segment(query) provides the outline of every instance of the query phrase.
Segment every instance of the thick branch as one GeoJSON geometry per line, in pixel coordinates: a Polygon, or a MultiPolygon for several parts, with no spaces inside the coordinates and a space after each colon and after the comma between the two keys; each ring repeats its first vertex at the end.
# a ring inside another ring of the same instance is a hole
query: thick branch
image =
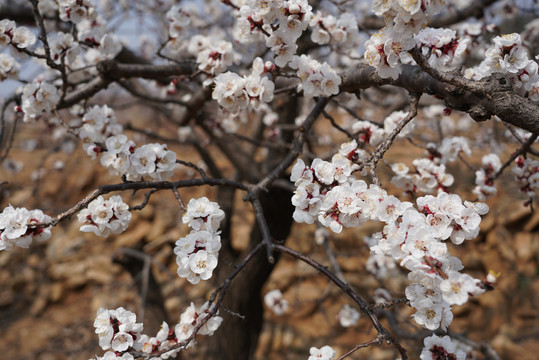
{"type": "Polygon", "coordinates": [[[162,79],[168,77],[186,75],[191,75],[196,69],[194,62],[188,62],[177,64],[160,65],[148,64],[130,64],[120,63],[114,60],[100,62],[97,67],[98,71],[106,77],[117,79],[138,77],[136,78],[155,79],[162,79]]]}
{"type": "Polygon", "coordinates": [[[59,103],[56,108],[58,110],[62,109],[67,108],[74,105],[83,100],[87,99],[91,97],[100,91],[108,87],[113,81],[112,79],[107,79],[103,77],[98,76],[83,86],[71,92],[65,96],[64,100],[59,103]]]}
{"type": "Polygon", "coordinates": [[[491,77],[476,83],[482,86],[484,90],[483,95],[471,93],[453,85],[436,80],[417,66],[403,65],[401,74],[396,80],[380,78],[373,67],[364,64],[348,72],[343,75],[343,82],[341,86],[341,91],[354,93],[362,89],[385,85],[392,85],[403,88],[413,93],[425,93],[436,96],[444,100],[445,104],[450,108],[466,112],[477,121],[488,120],[491,116],[496,115],[503,121],[534,133],[539,132],[539,107],[527,99],[514,93],[507,85],[504,78],[491,77]]]}

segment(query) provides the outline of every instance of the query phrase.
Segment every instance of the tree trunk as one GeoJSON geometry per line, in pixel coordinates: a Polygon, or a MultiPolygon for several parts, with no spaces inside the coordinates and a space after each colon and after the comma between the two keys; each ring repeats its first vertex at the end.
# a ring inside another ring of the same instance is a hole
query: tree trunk
{"type": "MultiPolygon", "coordinates": [[[[220,314],[224,319],[221,326],[213,336],[208,339],[208,347],[205,359],[226,360],[246,360],[252,358],[263,323],[263,307],[261,290],[272,271],[275,264],[270,264],[267,259],[266,251],[262,248],[250,262],[232,282],[223,302],[224,307],[232,312],[241,316],[241,318],[221,309],[220,314]]],[[[272,238],[278,240],[285,240],[290,232],[293,221],[292,216],[294,209],[291,203],[291,192],[278,188],[272,188],[266,193],[261,194],[260,198],[266,220],[268,224],[272,238]]],[[[262,241],[262,236],[259,226],[255,223],[250,235],[250,243],[248,247],[238,259],[240,260],[254,247],[262,241]]],[[[230,267],[222,266],[217,277],[218,281],[223,281],[230,272],[230,267]]],[[[277,263],[279,254],[275,254],[277,263]]]]}

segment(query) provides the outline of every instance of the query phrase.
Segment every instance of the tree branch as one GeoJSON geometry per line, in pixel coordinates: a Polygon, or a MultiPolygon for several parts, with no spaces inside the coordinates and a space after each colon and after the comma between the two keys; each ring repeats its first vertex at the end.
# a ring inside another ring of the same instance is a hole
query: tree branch
{"type": "Polygon", "coordinates": [[[436,96],[444,100],[445,104],[450,108],[466,112],[476,121],[488,120],[491,116],[496,115],[503,121],[534,133],[539,133],[539,107],[527,99],[514,93],[507,84],[505,78],[493,76],[477,82],[478,86],[482,86],[482,94],[475,94],[453,85],[435,79],[430,75],[424,72],[419,66],[403,65],[401,75],[395,80],[390,78],[384,79],[377,76],[375,68],[363,63],[357,68],[342,75],[341,91],[354,93],[362,89],[386,85],[393,85],[407,90],[413,93],[425,93],[436,96]]]}
{"type": "Polygon", "coordinates": [[[340,279],[326,267],[320,264],[309,257],[287,247],[273,243],[273,249],[280,252],[290,255],[297,259],[302,261],[311,266],[326,277],[340,288],[345,293],[357,303],[363,313],[367,315],[381,338],[394,345],[400,353],[402,360],[408,359],[406,351],[386,329],[381,324],[377,317],[370,308],[369,304],[356,292],[346,283],[340,279]]]}

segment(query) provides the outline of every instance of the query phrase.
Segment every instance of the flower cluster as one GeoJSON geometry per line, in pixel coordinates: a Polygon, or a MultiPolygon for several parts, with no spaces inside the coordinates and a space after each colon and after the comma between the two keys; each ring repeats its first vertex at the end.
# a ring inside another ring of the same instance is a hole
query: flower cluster
{"type": "Polygon", "coordinates": [[[289,304],[287,300],[283,298],[282,292],[278,289],[275,289],[268,292],[264,297],[264,302],[268,308],[269,308],[277,315],[282,315],[288,310],[289,304]]]}
{"type": "Polygon", "coordinates": [[[477,80],[481,79],[495,73],[506,74],[511,81],[514,90],[518,93],[524,96],[528,96],[532,101],[539,101],[539,80],[538,65],[536,61],[529,59],[527,51],[523,45],[520,35],[516,33],[513,33],[493,38],[494,45],[485,52],[486,57],[477,67],[471,68],[466,70],[465,76],[477,80]]]}
{"type": "Polygon", "coordinates": [[[195,344],[195,340],[190,338],[194,333],[195,328],[199,327],[197,334],[211,336],[219,327],[223,319],[216,315],[211,316],[214,311],[214,305],[207,302],[197,310],[193,303],[181,314],[179,323],[172,328],[164,321],[161,328],[154,338],[142,333],[143,323],[136,323],[136,315],[122,307],[115,310],[99,309],[94,323],[95,331],[99,338],[99,344],[104,350],[113,349],[105,353],[103,357],[96,357],[100,360],[131,360],[135,358],[129,353],[133,350],[148,355],[158,351],[171,350],[161,355],[158,359],[167,359],[178,354],[181,350],[195,344]],[[185,342],[184,346],[171,349],[175,345],[185,342]]]}
{"type": "MultiPolygon", "coordinates": [[[[383,127],[375,123],[367,121],[357,121],[352,124],[351,129],[352,134],[356,137],[361,144],[376,146],[382,142],[385,136],[387,136],[392,133],[395,128],[408,116],[408,113],[401,111],[395,111],[385,118],[383,123],[383,127]]],[[[407,136],[415,127],[413,122],[409,122],[399,133],[397,137],[401,138],[407,136]]]]}
{"type": "Polygon", "coordinates": [[[103,153],[100,159],[101,164],[110,170],[108,171],[113,174],[125,174],[128,181],[141,181],[154,180],[158,181],[165,180],[172,176],[176,163],[176,153],[167,149],[166,145],[157,143],[147,144],[137,148],[133,141],[127,139],[125,135],[109,136],[105,142],[106,149],[103,153]]]}
{"type": "Polygon", "coordinates": [[[422,55],[426,57],[428,62],[433,67],[445,71],[453,70],[460,62],[470,40],[469,38],[460,39],[456,34],[456,31],[449,29],[443,29],[425,28],[418,33],[415,37],[417,45],[421,51],[422,55]]]}
{"type": "MultiPolygon", "coordinates": [[[[86,52],[84,58],[86,65],[95,64],[100,61],[114,58],[122,49],[122,44],[119,38],[108,30],[107,23],[99,14],[94,18],[92,17],[83,19],[78,23],[76,24],[78,41],[83,42],[88,46],[92,46],[86,52]]],[[[76,60],[83,60],[79,58],[76,60]]]]}
{"type": "Polygon", "coordinates": [[[0,213],[0,250],[9,250],[14,246],[25,248],[29,247],[33,240],[42,241],[49,239],[51,235],[50,228],[37,228],[30,226],[33,224],[48,222],[51,218],[38,209],[32,210],[28,210],[25,208],[14,208],[10,205],[0,213]]]}
{"type": "Polygon", "coordinates": [[[501,169],[502,165],[497,154],[492,153],[482,157],[482,163],[483,167],[476,171],[476,178],[475,182],[476,186],[473,191],[474,194],[477,195],[479,200],[484,201],[485,199],[494,195],[498,192],[494,183],[494,177],[499,170],[501,169]]]}
{"type": "MultiPolygon", "coordinates": [[[[368,220],[380,221],[387,223],[382,232],[374,234],[371,240],[371,251],[378,255],[391,257],[410,271],[409,278],[412,282],[406,293],[411,305],[418,310],[413,316],[417,323],[431,330],[441,327],[445,329],[452,321],[451,306],[464,304],[470,295],[481,294],[484,290],[479,281],[466,274],[461,274],[462,265],[459,260],[449,254],[445,240],[449,239],[455,244],[460,244],[465,240],[475,238],[479,231],[480,216],[489,211],[487,205],[463,202],[458,195],[450,195],[442,191],[436,196],[429,195],[416,199],[417,208],[410,202],[402,202],[379,187],[354,178],[351,165],[344,160],[351,157],[336,157],[331,163],[317,158],[308,168],[300,158],[292,169],[291,178],[297,188],[291,202],[295,205],[294,219],[299,222],[313,223],[316,218],[323,225],[335,232],[341,232],[342,228],[358,226],[368,220]]],[[[446,167],[440,162],[444,155],[437,153],[437,157],[413,161],[419,170],[417,175],[434,183],[424,186],[425,191],[441,185],[439,177],[446,167]]],[[[445,144],[443,152],[449,157],[465,148],[464,144],[456,140],[445,144]]],[[[402,178],[408,173],[404,164],[399,168],[402,178]]]]}
{"type": "MultiPolygon", "coordinates": [[[[383,133],[390,135],[394,130],[408,115],[408,113],[403,111],[395,111],[384,119],[384,126],[383,133]]],[[[396,137],[401,138],[405,137],[413,131],[415,127],[413,122],[409,122],[399,133],[396,137]]]]}
{"type": "Polygon", "coordinates": [[[395,163],[391,165],[392,170],[395,174],[391,182],[406,192],[414,193],[418,191],[426,193],[432,193],[436,191],[446,191],[448,187],[453,184],[454,178],[450,173],[446,173],[446,163],[455,161],[460,154],[470,155],[471,151],[467,139],[462,137],[448,137],[443,139],[442,143],[438,146],[432,143],[427,144],[427,149],[428,157],[420,159],[415,159],[412,163],[415,168],[415,172],[410,172],[409,167],[402,163],[395,163]]]}
{"type": "Polygon", "coordinates": [[[256,0],[252,0],[240,8],[237,23],[239,30],[241,40],[250,40],[260,32],[264,32],[269,35],[266,39],[266,46],[274,52],[275,56],[275,64],[280,67],[286,66],[296,52],[297,48],[296,42],[304,30],[308,27],[312,14],[312,9],[307,0],[284,0],[270,1],[266,0],[260,1],[256,0]]]}
{"type": "Polygon", "coordinates": [[[99,144],[105,143],[106,139],[111,136],[120,134],[124,128],[117,122],[114,111],[114,110],[106,105],[101,106],[95,105],[84,114],[82,121],[83,125],[79,132],[79,136],[83,141],[83,148],[94,160],[102,150],[99,144]]]}
{"type": "Polygon", "coordinates": [[[322,15],[319,11],[310,19],[311,37],[312,41],[322,45],[329,44],[330,42],[338,44],[346,48],[350,48],[356,46],[360,39],[360,36],[358,28],[358,21],[354,15],[350,13],[342,13],[338,19],[331,15],[322,15]]]}
{"type": "Polygon", "coordinates": [[[410,271],[409,278],[412,282],[405,291],[411,305],[418,310],[413,316],[417,323],[431,330],[439,328],[445,329],[452,321],[451,305],[460,305],[465,303],[470,295],[475,295],[485,292],[479,281],[466,274],[459,273],[463,267],[459,259],[450,255],[444,240],[449,239],[457,245],[465,240],[474,238],[479,232],[480,215],[484,215],[489,210],[485,204],[462,203],[460,197],[442,192],[436,197],[429,195],[417,199],[417,210],[410,206],[396,222],[388,222],[382,232],[372,235],[379,242],[370,249],[376,253],[392,256],[410,271]]]}
{"type": "Polygon", "coordinates": [[[123,127],[117,121],[113,110],[106,105],[102,106],[95,105],[85,113],[82,120],[83,124],[78,136],[83,140],[83,147],[94,160],[101,153],[100,162],[113,174],[125,174],[128,181],[165,180],[172,176],[176,163],[176,153],[167,149],[166,145],[154,143],[136,147],[135,143],[122,134],[123,127]]]}
{"type": "MultiPolygon", "coordinates": [[[[359,163],[366,158],[366,152],[358,148],[358,144],[354,141],[342,145],[339,153],[334,155],[331,162],[315,159],[309,168],[302,160],[298,159],[291,172],[291,179],[295,184],[296,190],[292,198],[292,204],[296,207],[293,216],[295,221],[311,224],[318,218],[323,225],[331,224],[331,229],[335,232],[341,232],[342,226],[351,227],[367,219],[361,216],[359,206],[366,205],[358,202],[350,205],[344,197],[342,204],[331,203],[332,198],[327,196],[333,189],[337,189],[330,195],[339,197],[335,192],[343,191],[351,193],[357,190],[366,190],[367,186],[362,180],[352,181],[351,172],[359,169],[359,163]],[[345,212],[339,212],[339,207],[345,212]],[[324,204],[323,199],[328,199],[324,204]],[[337,186],[341,184],[345,187],[337,186]]],[[[374,195],[377,189],[373,189],[369,191],[374,195]]]]}
{"type": "Polygon", "coordinates": [[[379,126],[378,125],[368,121],[357,121],[352,124],[351,128],[352,134],[356,136],[359,142],[366,145],[376,146],[382,142],[385,134],[384,129],[379,126]]]}
{"type": "Polygon", "coordinates": [[[218,263],[218,252],[221,247],[221,241],[218,230],[221,221],[225,216],[224,211],[220,209],[217,203],[209,201],[206,197],[196,199],[191,199],[188,204],[186,213],[182,217],[183,223],[187,223],[192,230],[188,235],[176,241],[174,251],[177,256],[176,261],[178,265],[178,276],[185,278],[192,284],[196,284],[203,280],[208,280],[211,276],[218,263]]]}
{"type": "Polygon", "coordinates": [[[135,345],[136,341],[140,340],[141,333],[143,329],[143,323],[136,323],[136,316],[135,314],[121,307],[115,310],[109,310],[102,308],[98,310],[96,318],[94,322],[95,332],[99,338],[99,345],[103,350],[111,349],[116,352],[124,352],[135,345]]]}
{"type": "MultiPolygon", "coordinates": [[[[167,145],[155,143],[150,143],[137,148],[129,156],[129,167],[125,172],[129,181],[142,181],[149,180],[162,181],[170,178],[173,174],[176,163],[176,153],[167,149],[167,145]]],[[[127,147],[131,148],[129,141],[125,142],[122,137],[119,141],[122,145],[122,151],[115,153],[116,157],[113,161],[122,165],[123,161],[121,159],[123,155],[127,155],[127,147]]],[[[105,156],[109,152],[107,148],[107,153],[103,153],[102,162],[104,162],[105,156]]],[[[118,140],[117,137],[114,141],[118,140]]]]}
{"type": "Polygon", "coordinates": [[[315,347],[311,347],[310,350],[310,355],[308,359],[309,360],[332,360],[336,353],[330,346],[326,345],[319,349],[315,347]]]}
{"type": "MultiPolygon", "coordinates": [[[[36,36],[27,28],[23,26],[17,27],[15,21],[4,19],[0,21],[0,45],[7,45],[12,44],[15,48],[20,49],[25,49],[33,45],[36,41],[36,36]]],[[[18,51],[14,51],[13,54],[18,54],[18,51]]]]}
{"type": "Polygon", "coordinates": [[[467,156],[471,156],[471,150],[467,139],[464,137],[455,136],[457,137],[445,137],[442,141],[441,145],[436,149],[432,147],[429,147],[430,157],[433,158],[438,158],[441,163],[446,163],[455,161],[459,155],[463,154],[467,156]]]}
{"type": "Polygon", "coordinates": [[[409,167],[402,163],[396,163],[391,165],[391,169],[396,175],[391,180],[392,183],[406,192],[414,193],[418,191],[425,193],[432,193],[436,191],[444,191],[454,183],[454,177],[450,174],[446,172],[446,166],[428,158],[414,159],[412,163],[415,168],[415,172],[411,173],[409,167]]]}
{"type": "Polygon", "coordinates": [[[465,360],[467,356],[465,351],[458,348],[458,343],[454,341],[448,336],[440,337],[434,334],[433,335],[424,339],[424,347],[420,355],[420,360],[444,359],[465,360]]]}
{"type": "Polygon", "coordinates": [[[494,46],[488,49],[485,54],[486,55],[485,64],[490,73],[498,72],[503,73],[509,73],[516,74],[526,67],[529,61],[526,49],[522,46],[522,42],[519,34],[514,33],[496,37],[493,40],[494,46]]]}
{"type": "Polygon", "coordinates": [[[373,35],[365,44],[365,58],[371,66],[375,67],[379,76],[383,78],[391,78],[396,79],[401,72],[401,64],[406,63],[410,61],[410,56],[407,52],[413,48],[416,44],[413,38],[428,22],[428,18],[441,10],[443,6],[443,0],[423,1],[419,0],[405,1],[407,2],[399,1],[376,0],[372,2],[372,10],[379,16],[384,16],[387,24],[385,27],[373,35]]]}
{"type": "Polygon", "coordinates": [[[196,35],[191,38],[188,47],[188,52],[197,57],[198,69],[212,76],[222,73],[231,65],[239,60],[239,55],[234,51],[232,43],[224,40],[213,37],[208,37],[201,35],[196,35]]]}
{"type": "MultiPolygon", "coordinates": [[[[144,334],[140,337],[140,351],[144,354],[151,355],[153,352],[166,350],[177,344],[187,341],[193,334],[195,327],[204,321],[206,321],[198,331],[198,334],[211,336],[218,328],[222,322],[222,317],[216,316],[207,319],[214,306],[207,301],[198,311],[193,303],[181,314],[180,321],[172,330],[166,322],[163,322],[160,330],[155,337],[150,337],[144,334]]],[[[166,359],[176,356],[183,348],[187,348],[195,344],[194,339],[183,347],[169,351],[161,355],[160,359],[166,359]]]]}
{"type": "Polygon", "coordinates": [[[539,189],[539,161],[525,158],[519,156],[515,161],[515,165],[512,170],[519,184],[521,192],[531,197],[535,195],[537,189],[539,189]]]}
{"type": "Polygon", "coordinates": [[[299,56],[294,56],[291,60],[289,65],[293,69],[297,70],[297,75],[301,81],[298,85],[298,92],[303,90],[303,95],[309,97],[338,95],[339,90],[339,86],[341,83],[341,79],[330,65],[325,62],[321,64],[317,61],[306,55],[299,56]]]}
{"type": "Polygon", "coordinates": [[[40,81],[25,85],[23,90],[21,104],[22,111],[24,112],[24,121],[34,120],[44,112],[51,112],[55,107],[59,100],[58,92],[56,87],[44,81],[40,81]]]}
{"type": "Polygon", "coordinates": [[[240,111],[246,109],[250,106],[255,108],[262,103],[267,103],[273,100],[274,94],[274,83],[265,76],[261,76],[273,68],[271,63],[264,64],[262,58],[256,58],[253,63],[253,69],[250,75],[242,76],[232,72],[228,72],[220,74],[214,79],[215,85],[212,95],[212,98],[218,101],[221,106],[231,113],[236,114],[240,111]]]}
{"type": "Polygon", "coordinates": [[[65,57],[67,64],[71,64],[75,62],[80,54],[81,53],[81,49],[78,43],[74,39],[72,35],[68,33],[58,33],[57,36],[49,40],[49,44],[52,58],[55,62],[60,63],[61,59],[65,57]]]}
{"type": "Polygon", "coordinates": [[[123,202],[121,196],[117,195],[113,196],[106,200],[100,194],[100,196],[88,204],[88,207],[80,211],[77,216],[78,217],[78,221],[83,223],[80,230],[84,232],[93,232],[95,235],[107,237],[111,234],[119,234],[126,230],[131,219],[131,214],[129,210],[129,206],[123,202]]]}

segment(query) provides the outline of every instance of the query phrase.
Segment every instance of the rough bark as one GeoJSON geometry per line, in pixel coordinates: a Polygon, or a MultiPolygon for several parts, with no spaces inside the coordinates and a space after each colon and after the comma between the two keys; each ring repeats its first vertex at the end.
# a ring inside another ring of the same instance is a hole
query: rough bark
{"type": "MultiPolygon", "coordinates": [[[[262,326],[263,318],[263,307],[261,290],[275,265],[268,262],[265,251],[259,251],[255,257],[231,284],[224,301],[224,306],[232,312],[241,316],[237,316],[221,309],[220,315],[224,318],[222,325],[214,335],[210,338],[205,358],[211,360],[246,360],[252,358],[262,326]]],[[[284,189],[273,187],[266,193],[261,194],[260,199],[272,238],[279,240],[285,240],[290,232],[292,224],[292,214],[294,210],[290,200],[292,194],[284,189]]],[[[262,233],[256,222],[251,232],[249,246],[238,258],[240,259],[262,241],[262,233]]],[[[222,270],[218,273],[218,278],[222,280],[231,270],[225,266],[221,266],[222,270]]]]}
{"type": "Polygon", "coordinates": [[[343,82],[341,86],[341,91],[354,93],[374,86],[393,85],[407,90],[413,93],[425,93],[439,97],[450,108],[466,112],[476,121],[482,121],[487,120],[496,115],[503,121],[534,133],[539,132],[539,107],[526,98],[514,93],[504,77],[494,76],[475,83],[481,90],[473,93],[451,84],[437,80],[417,66],[404,65],[401,75],[396,79],[383,79],[379,77],[373,67],[364,64],[350,71],[343,75],[343,82]]]}

